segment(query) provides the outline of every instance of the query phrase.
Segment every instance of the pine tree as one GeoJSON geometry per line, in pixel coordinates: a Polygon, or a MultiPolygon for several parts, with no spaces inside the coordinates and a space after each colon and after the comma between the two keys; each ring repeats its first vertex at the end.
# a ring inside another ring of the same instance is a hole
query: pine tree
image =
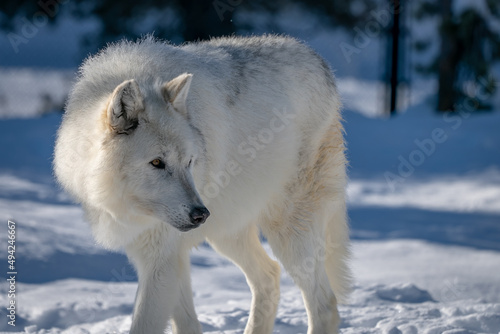
{"type": "MultiPolygon", "coordinates": [[[[500,59],[500,32],[495,30],[488,20],[500,20],[500,3],[495,0],[484,0],[490,16],[485,18],[485,13],[478,12],[477,7],[470,7],[458,13],[453,13],[453,0],[430,1],[424,0],[419,5],[416,15],[417,19],[428,17],[438,17],[440,21],[439,25],[440,49],[438,56],[433,62],[419,67],[421,71],[438,75],[438,94],[437,111],[455,111],[456,105],[466,98],[476,98],[480,94],[482,98],[493,95],[496,81],[491,70],[495,62],[500,59]]],[[[418,52],[424,50],[430,45],[424,41],[418,41],[415,46],[418,52]]],[[[476,108],[487,108],[486,101],[480,101],[476,108]]]]}

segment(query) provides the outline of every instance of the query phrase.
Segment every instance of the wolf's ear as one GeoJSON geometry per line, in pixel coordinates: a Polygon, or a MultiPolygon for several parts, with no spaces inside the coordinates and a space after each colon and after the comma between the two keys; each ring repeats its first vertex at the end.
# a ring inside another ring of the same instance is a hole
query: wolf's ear
{"type": "Polygon", "coordinates": [[[109,128],[114,132],[118,134],[129,134],[138,126],[138,114],[144,110],[143,98],[138,85],[134,79],[128,80],[116,87],[108,104],[107,111],[107,120],[109,128]]]}
{"type": "Polygon", "coordinates": [[[192,79],[192,74],[184,73],[166,83],[162,87],[162,92],[164,99],[168,102],[170,102],[177,111],[185,115],[187,114],[186,101],[192,79]]]}

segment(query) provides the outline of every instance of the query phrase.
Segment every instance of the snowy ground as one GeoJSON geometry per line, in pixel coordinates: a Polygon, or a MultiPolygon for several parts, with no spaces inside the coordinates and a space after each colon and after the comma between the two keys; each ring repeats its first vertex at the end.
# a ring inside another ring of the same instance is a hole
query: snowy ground
{"type": "MultiPolygon", "coordinates": [[[[473,250],[461,247],[436,245],[416,240],[391,240],[387,241],[354,241],[353,246],[354,256],[353,267],[356,277],[356,284],[349,305],[340,307],[342,319],[342,333],[497,333],[500,327],[500,316],[498,267],[500,256],[498,252],[473,250]]],[[[64,279],[41,284],[19,284],[20,315],[26,323],[36,324],[38,328],[62,328],[37,333],[126,333],[131,323],[131,313],[136,284],[129,282],[107,282],[77,279],[64,279]]],[[[205,333],[242,333],[248,314],[250,294],[241,272],[230,263],[221,258],[208,247],[204,246],[193,252],[193,268],[192,273],[196,307],[205,333]]],[[[282,279],[282,295],[275,327],[275,333],[307,333],[307,321],[299,291],[284,273],[282,279]]],[[[32,325],[32,331],[37,332],[32,325]]]]}
{"type": "MultiPolygon", "coordinates": [[[[351,181],[348,189],[353,243],[354,288],[349,304],[341,306],[341,333],[444,333],[449,334],[500,333],[500,130],[500,112],[463,115],[447,118],[431,113],[425,102],[430,93],[429,86],[415,94],[409,112],[390,120],[368,118],[360,114],[372,115],[378,84],[346,78],[339,82],[346,103],[345,122],[349,151],[351,181]],[[357,99],[355,93],[364,90],[363,98],[357,99]],[[432,135],[440,129],[444,132],[439,136],[432,135]]],[[[17,225],[17,327],[10,327],[6,322],[7,284],[0,285],[0,332],[55,333],[126,333],[130,325],[134,296],[137,285],[135,274],[123,255],[104,251],[93,242],[81,209],[53,184],[50,165],[54,135],[60,121],[60,113],[34,118],[40,104],[34,98],[24,119],[7,119],[0,121],[0,217],[5,222],[0,230],[2,269],[7,272],[6,242],[7,238],[6,219],[13,219],[17,225]]],[[[251,296],[242,273],[233,265],[203,244],[192,253],[192,276],[196,308],[205,333],[242,333],[248,314],[251,296]]],[[[275,326],[275,333],[307,333],[307,321],[300,294],[288,275],[283,271],[280,304],[275,326]]],[[[63,75],[51,77],[57,85],[63,75]]]]}

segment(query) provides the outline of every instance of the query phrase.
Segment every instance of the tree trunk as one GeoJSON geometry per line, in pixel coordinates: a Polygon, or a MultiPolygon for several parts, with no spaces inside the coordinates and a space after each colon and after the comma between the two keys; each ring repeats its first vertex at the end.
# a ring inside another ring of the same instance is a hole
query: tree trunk
{"type": "Polygon", "coordinates": [[[228,36],[235,33],[235,27],[232,21],[233,14],[241,2],[233,0],[231,1],[223,0],[207,1],[185,0],[179,2],[184,16],[183,37],[185,41],[208,40],[212,37],[223,36],[228,36]]]}
{"type": "Polygon", "coordinates": [[[439,86],[438,97],[438,102],[437,111],[452,111],[456,108],[454,106],[458,95],[455,88],[456,73],[460,57],[458,44],[457,31],[455,25],[452,20],[452,13],[451,4],[452,0],[441,0],[441,7],[442,21],[440,29],[441,35],[441,45],[438,63],[439,86]]]}

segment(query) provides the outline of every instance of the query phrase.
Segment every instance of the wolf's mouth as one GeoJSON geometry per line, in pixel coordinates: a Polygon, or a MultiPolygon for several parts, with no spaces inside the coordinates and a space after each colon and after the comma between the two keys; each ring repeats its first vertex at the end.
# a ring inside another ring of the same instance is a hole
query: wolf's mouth
{"type": "Polygon", "coordinates": [[[188,225],[175,226],[179,231],[183,232],[187,232],[191,230],[195,229],[201,225],[202,224],[186,224],[188,225]]]}

